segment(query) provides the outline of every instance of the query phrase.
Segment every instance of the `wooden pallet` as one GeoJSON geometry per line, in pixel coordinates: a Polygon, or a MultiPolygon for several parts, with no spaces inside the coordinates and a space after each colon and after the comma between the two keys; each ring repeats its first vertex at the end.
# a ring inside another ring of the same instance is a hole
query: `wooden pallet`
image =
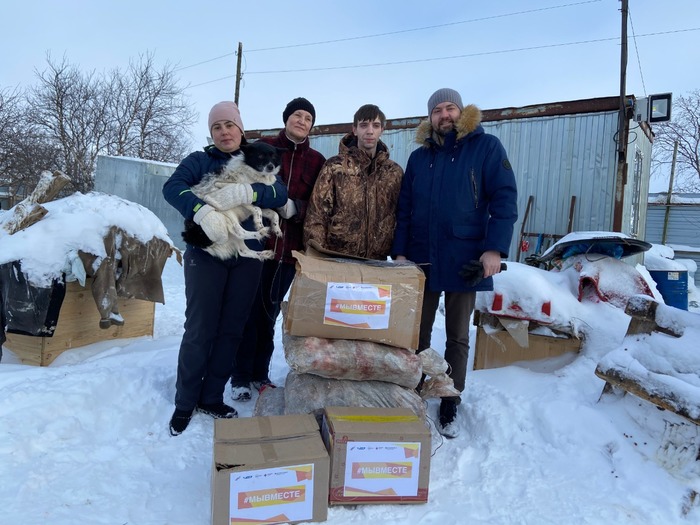
{"type": "MultiPolygon", "coordinates": [[[[596,368],[595,374],[606,382],[600,397],[611,394],[617,390],[623,393],[630,393],[653,404],[658,407],[675,413],[696,425],[700,425],[700,404],[694,398],[685,396],[683,388],[679,388],[678,391],[670,391],[668,383],[662,382],[651,373],[639,375],[638,371],[619,366],[604,366],[599,363],[596,368]]],[[[650,297],[642,296],[634,296],[628,302],[625,312],[632,317],[626,335],[630,336],[648,334],[652,332],[660,332],[672,337],[682,337],[684,330],[684,326],[670,321],[674,318],[664,314],[662,310],[670,308],[657,302],[650,297]]],[[[681,312],[687,319],[691,319],[696,314],[681,312]]]]}
{"type": "Polygon", "coordinates": [[[57,358],[64,351],[102,341],[153,335],[155,310],[155,303],[143,300],[118,298],[119,310],[125,324],[104,329],[99,328],[100,315],[93,299],[89,279],[84,288],[75,282],[67,283],[65,297],[60,311],[56,329],[52,337],[38,337],[7,333],[7,340],[3,346],[15,353],[24,364],[47,366],[57,358]]]}

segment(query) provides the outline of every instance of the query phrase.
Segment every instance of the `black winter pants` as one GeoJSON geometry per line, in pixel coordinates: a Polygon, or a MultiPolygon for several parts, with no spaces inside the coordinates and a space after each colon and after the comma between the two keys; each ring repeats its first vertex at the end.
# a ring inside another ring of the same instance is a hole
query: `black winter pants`
{"type": "Polygon", "coordinates": [[[280,312],[281,304],[292,283],[295,273],[295,265],[291,263],[282,263],[274,260],[264,261],[262,273],[254,304],[246,326],[236,359],[231,381],[233,385],[238,386],[246,385],[252,381],[262,381],[269,380],[269,368],[274,349],[274,334],[276,321],[280,312]]]}
{"type": "Polygon", "coordinates": [[[185,330],[179,351],[175,403],[176,409],[191,410],[200,404],[222,403],[224,389],[232,370],[235,358],[258,286],[262,262],[256,259],[240,257],[223,261],[199,249],[188,247],[184,256],[185,290],[186,295],[185,330]]]}

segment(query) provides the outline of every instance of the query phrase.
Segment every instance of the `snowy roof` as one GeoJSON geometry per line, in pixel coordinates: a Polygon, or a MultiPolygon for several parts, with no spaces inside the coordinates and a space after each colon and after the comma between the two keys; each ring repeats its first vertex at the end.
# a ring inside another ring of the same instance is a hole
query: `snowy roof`
{"type": "Polygon", "coordinates": [[[70,281],[75,265],[82,266],[78,256],[79,250],[100,257],[106,256],[104,238],[111,227],[116,226],[138,240],[145,243],[155,237],[172,244],[165,227],[157,216],[145,207],[112,195],[95,192],[84,194],[78,192],[67,197],[41,204],[48,212],[42,219],[10,236],[2,226],[13,215],[9,211],[0,215],[0,241],[2,245],[0,252],[0,264],[21,260],[21,266],[29,282],[38,287],[49,287],[53,280],[65,273],[70,281]]]}

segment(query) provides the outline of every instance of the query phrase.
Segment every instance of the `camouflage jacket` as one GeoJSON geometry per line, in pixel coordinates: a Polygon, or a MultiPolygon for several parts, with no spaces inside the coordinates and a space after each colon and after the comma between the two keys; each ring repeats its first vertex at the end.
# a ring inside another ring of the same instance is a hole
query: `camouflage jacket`
{"type": "Polygon", "coordinates": [[[384,260],[390,254],[396,221],[396,210],[403,172],[400,166],[391,160],[386,145],[379,140],[376,156],[372,159],[363,151],[357,148],[356,138],[351,132],[341,140],[338,155],[328,159],[322,168],[311,196],[304,225],[304,240],[307,245],[313,239],[326,249],[361,257],[384,260]]]}

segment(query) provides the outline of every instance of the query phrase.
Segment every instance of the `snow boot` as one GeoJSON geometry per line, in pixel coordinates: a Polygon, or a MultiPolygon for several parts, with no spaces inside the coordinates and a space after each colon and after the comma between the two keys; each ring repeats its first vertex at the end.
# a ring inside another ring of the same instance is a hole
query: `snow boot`
{"type": "Polygon", "coordinates": [[[177,436],[181,434],[187,427],[191,419],[193,412],[192,410],[182,410],[176,409],[173,414],[170,420],[169,426],[170,436],[177,436]]]}
{"type": "Polygon", "coordinates": [[[238,417],[238,413],[234,408],[229,406],[222,402],[218,403],[212,404],[201,404],[197,406],[197,411],[201,413],[209,415],[216,419],[226,419],[238,417]]]}
{"type": "Polygon", "coordinates": [[[275,386],[269,379],[264,379],[266,380],[258,381],[253,381],[252,384],[253,388],[254,388],[260,393],[267,388],[276,388],[276,384],[275,386]]]}
{"type": "Polygon", "coordinates": [[[457,423],[457,400],[450,398],[442,398],[439,411],[438,431],[445,437],[451,439],[457,437],[459,434],[459,427],[457,423]]]}
{"type": "Polygon", "coordinates": [[[243,401],[247,401],[251,400],[252,396],[252,391],[248,383],[240,383],[238,384],[232,384],[231,394],[232,400],[236,402],[243,401]]]}

